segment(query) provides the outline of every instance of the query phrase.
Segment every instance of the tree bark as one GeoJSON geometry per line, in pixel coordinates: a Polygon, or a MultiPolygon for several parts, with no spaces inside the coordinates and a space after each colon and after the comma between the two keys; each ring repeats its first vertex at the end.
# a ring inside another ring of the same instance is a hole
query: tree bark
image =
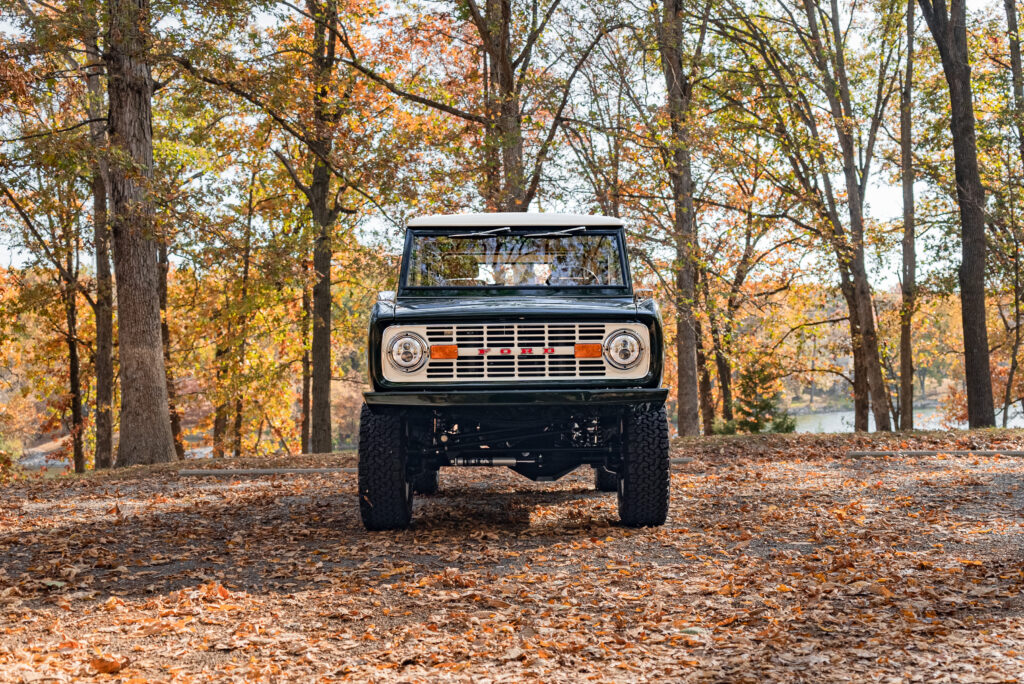
{"type": "MultiPolygon", "coordinates": [[[[81,383],[80,362],[77,339],[77,308],[78,282],[65,279],[64,288],[65,317],[67,329],[65,339],[68,351],[69,388],[70,396],[72,450],[74,473],[85,473],[85,461],[83,445],[84,432],[81,383]]],[[[67,258],[66,273],[75,273],[76,269],[74,264],[73,249],[70,249],[67,258]]]]}
{"type": "Polygon", "coordinates": [[[181,416],[176,404],[176,392],[175,383],[171,370],[170,337],[167,302],[169,269],[169,260],[167,246],[165,240],[160,239],[158,249],[158,262],[160,271],[159,290],[159,302],[161,318],[161,337],[166,379],[170,423],[174,442],[175,453],[177,460],[184,460],[185,456],[181,422],[181,416]]]}
{"type": "Polygon", "coordinates": [[[892,431],[889,410],[889,397],[882,370],[872,298],[865,265],[863,242],[858,242],[852,266],[855,294],[861,337],[862,364],[868,392],[870,396],[870,408],[875,421],[875,431],[892,431]]]}
{"type": "Polygon", "coordinates": [[[727,422],[734,420],[733,406],[732,381],[731,375],[732,371],[731,365],[726,355],[719,350],[716,350],[715,357],[716,369],[718,373],[719,383],[719,388],[722,400],[722,416],[724,421],[727,422]]]}
{"type": "MultiPolygon", "coordinates": [[[[1011,73],[1011,82],[1015,127],[1017,134],[1019,155],[1024,165],[1024,74],[1022,70],[1021,46],[1016,4],[1016,0],[1004,0],[1008,31],[1011,73]]],[[[1019,364],[1017,356],[1021,345],[1021,302],[1019,241],[1014,240],[1015,256],[1013,263],[1014,277],[1014,337],[1013,350],[1004,399],[1002,418],[1002,426],[1007,427],[1010,406],[1012,402],[1013,383],[1019,364]]]]}
{"type": "Polygon", "coordinates": [[[310,445],[312,453],[329,453],[332,449],[331,408],[331,391],[332,369],[331,359],[332,299],[331,294],[332,230],[341,210],[336,201],[330,204],[332,172],[327,162],[333,146],[333,124],[338,108],[330,106],[329,95],[336,63],[335,43],[338,21],[336,0],[330,0],[321,6],[311,0],[307,4],[315,15],[321,18],[316,28],[311,80],[314,86],[313,105],[315,139],[308,146],[313,155],[313,165],[310,184],[304,190],[317,232],[313,258],[315,283],[313,289],[313,326],[311,348],[312,375],[311,384],[311,428],[310,445]]]}
{"type": "Polygon", "coordinates": [[[684,69],[682,47],[682,3],[678,0],[665,0],[657,34],[665,81],[669,120],[672,135],[665,161],[673,195],[673,228],[676,253],[675,258],[677,350],[677,422],[679,435],[696,435],[700,432],[696,338],[693,313],[695,272],[694,258],[697,240],[693,196],[693,189],[688,120],[692,98],[692,82],[684,69]]]}
{"type": "Polygon", "coordinates": [[[676,238],[676,341],[677,363],[677,428],[680,435],[693,436],[700,434],[698,385],[696,351],[696,335],[692,305],[694,292],[693,281],[692,251],[689,240],[681,236],[676,238]]]}
{"type": "Polygon", "coordinates": [[[695,327],[697,362],[699,370],[698,390],[702,430],[704,435],[712,435],[714,423],[714,403],[712,395],[712,384],[705,351],[701,326],[698,321],[695,327]]]}
{"type": "Polygon", "coordinates": [[[854,426],[855,432],[865,432],[869,430],[869,395],[866,377],[867,373],[864,358],[863,342],[859,322],[859,310],[856,304],[856,296],[851,278],[847,268],[840,265],[840,289],[847,304],[849,329],[852,347],[853,367],[854,426]]]}
{"type": "Polygon", "coordinates": [[[985,230],[985,195],[978,164],[975,124],[966,28],[966,0],[951,0],[948,13],[944,2],[932,4],[932,0],[919,0],[920,7],[938,48],[949,91],[951,108],[950,125],[953,140],[954,166],[961,226],[962,260],[958,271],[961,296],[961,310],[969,427],[974,428],[994,426],[995,421],[989,354],[985,294],[986,243],[985,230]]]}
{"type": "Polygon", "coordinates": [[[1009,410],[1013,402],[1013,391],[1016,374],[1019,367],[1018,357],[1022,343],[1021,330],[1021,298],[1020,257],[1019,248],[1015,244],[1014,275],[1014,292],[1013,301],[1014,323],[1012,332],[1013,338],[1010,357],[1011,361],[1004,392],[1001,420],[1001,425],[1004,429],[1008,426],[1009,410]]]}
{"type": "Polygon", "coordinates": [[[332,253],[330,236],[324,230],[317,239],[314,255],[315,282],[313,289],[313,326],[311,350],[312,371],[311,388],[311,426],[310,445],[312,453],[328,453],[332,451],[332,439],[330,393],[332,376],[330,339],[331,325],[331,261],[332,253]]]}
{"type": "Polygon", "coordinates": [[[728,352],[725,347],[726,341],[731,335],[731,322],[724,336],[719,330],[719,321],[709,307],[708,311],[710,319],[710,325],[715,364],[718,377],[719,390],[722,402],[722,420],[728,422],[734,420],[732,385],[732,369],[728,352]]]}
{"type": "Polygon", "coordinates": [[[1024,162],[1024,74],[1022,70],[1021,46],[1016,5],[1016,0],[1004,0],[1008,29],[1011,72],[1011,79],[1016,129],[1017,133],[1019,153],[1023,164],[1024,162]]]}
{"type": "Polygon", "coordinates": [[[86,57],[89,65],[86,78],[88,97],[88,109],[90,137],[95,158],[92,168],[91,186],[93,210],[93,238],[95,255],[96,289],[94,312],[96,331],[94,366],[95,380],[95,442],[94,467],[98,469],[110,468],[113,461],[113,422],[112,413],[114,382],[113,359],[113,285],[109,253],[110,241],[107,214],[107,165],[103,148],[106,136],[103,115],[104,98],[100,72],[102,57],[98,45],[98,26],[93,23],[89,35],[85,37],[86,57]]]}
{"type": "Polygon", "coordinates": [[[483,15],[478,18],[470,12],[481,38],[481,43],[487,59],[489,81],[487,85],[494,88],[486,102],[494,124],[485,126],[486,155],[490,158],[484,162],[491,171],[500,171],[499,177],[492,179],[491,193],[496,191],[496,196],[485,198],[500,211],[526,211],[532,198],[528,198],[524,161],[523,125],[516,60],[512,43],[513,10],[509,0],[486,0],[483,15]],[[498,187],[494,187],[493,181],[500,180],[498,187]]]}
{"type": "MultiPolygon", "coordinates": [[[[301,319],[303,348],[302,367],[301,413],[301,453],[310,453],[310,416],[311,394],[311,369],[310,342],[309,337],[312,318],[311,301],[309,291],[308,280],[303,278],[302,307],[303,314],[301,319]]],[[[306,260],[304,269],[308,274],[308,262],[306,260]]]]}
{"type": "Polygon", "coordinates": [[[234,408],[233,440],[232,453],[234,458],[240,458],[242,451],[243,421],[243,400],[240,395],[236,397],[234,408]]]}
{"type": "Polygon", "coordinates": [[[915,19],[914,14],[915,0],[908,0],[906,18],[907,52],[904,79],[901,90],[900,122],[901,175],[903,202],[902,279],[901,287],[902,299],[900,313],[900,389],[899,429],[904,430],[914,430],[913,400],[914,394],[914,374],[912,332],[912,321],[916,303],[916,272],[915,209],[912,120],[913,100],[913,70],[915,19]]]}
{"type": "Polygon", "coordinates": [[[216,367],[217,393],[220,399],[214,410],[213,439],[213,458],[220,458],[224,456],[228,419],[228,405],[224,398],[224,380],[227,375],[225,364],[228,357],[228,351],[222,342],[218,341],[215,351],[214,363],[216,367]]]}
{"type": "Polygon", "coordinates": [[[153,201],[149,194],[153,168],[151,116],[152,81],[149,64],[149,29],[151,20],[148,0],[107,0],[108,30],[104,57],[107,67],[109,103],[108,131],[113,157],[119,160],[109,168],[114,264],[117,283],[121,393],[120,430],[117,466],[170,462],[175,458],[174,441],[171,430],[164,359],[162,350],[157,255],[153,201]]]}
{"type": "MultiPolygon", "coordinates": [[[[248,327],[248,290],[251,262],[252,224],[254,211],[254,189],[257,174],[253,172],[249,186],[246,225],[244,240],[239,308],[242,313],[237,352],[237,370],[245,377],[246,354],[248,327]]],[[[242,453],[243,423],[243,393],[245,385],[240,383],[235,401],[233,456],[238,459],[242,453]]]]}

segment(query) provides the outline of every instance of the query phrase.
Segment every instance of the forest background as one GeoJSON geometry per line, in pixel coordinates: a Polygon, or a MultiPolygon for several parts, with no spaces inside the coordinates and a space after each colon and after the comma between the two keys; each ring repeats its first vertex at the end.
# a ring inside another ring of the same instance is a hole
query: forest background
{"type": "Polygon", "coordinates": [[[404,221],[416,215],[470,211],[572,211],[620,216],[626,221],[635,282],[653,291],[667,320],[672,427],[680,434],[793,430],[795,412],[850,409],[854,429],[912,429],[915,414],[934,406],[947,425],[1004,425],[1024,410],[1024,379],[1020,373],[1024,164],[1024,92],[1015,4],[815,0],[734,0],[576,3],[551,0],[133,2],[84,0],[0,0],[0,237],[7,262],[0,267],[0,468],[34,443],[54,437],[74,469],[182,458],[188,450],[237,455],[331,451],[354,444],[365,376],[366,319],[378,291],[394,289],[404,221]]]}

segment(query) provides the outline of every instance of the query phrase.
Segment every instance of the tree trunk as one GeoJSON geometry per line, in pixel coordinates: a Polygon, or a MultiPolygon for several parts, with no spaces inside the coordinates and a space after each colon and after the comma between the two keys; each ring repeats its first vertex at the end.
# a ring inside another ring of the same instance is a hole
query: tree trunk
{"type": "Polygon", "coordinates": [[[228,403],[223,399],[224,393],[224,380],[227,375],[225,365],[228,352],[222,342],[218,341],[215,352],[215,359],[217,386],[217,395],[221,398],[214,411],[213,438],[213,458],[220,458],[224,457],[227,430],[228,412],[228,403]]]}
{"type": "Polygon", "coordinates": [[[1012,90],[1019,151],[1022,162],[1024,164],[1024,73],[1022,73],[1022,63],[1020,39],[1016,6],[1016,0],[1004,0],[1008,28],[1012,90]]]}
{"type": "Polygon", "coordinates": [[[722,415],[723,421],[728,422],[734,420],[732,386],[732,370],[728,352],[724,347],[726,339],[730,338],[731,330],[727,329],[724,337],[718,328],[718,322],[709,309],[711,334],[720,393],[722,401],[722,415]]]}
{"type": "Polygon", "coordinates": [[[151,116],[152,81],[148,62],[150,14],[148,0],[107,0],[108,24],[105,58],[108,77],[109,108],[108,131],[113,157],[119,161],[109,168],[114,265],[117,282],[121,392],[120,431],[117,466],[170,462],[175,458],[175,447],[170,424],[166,377],[161,336],[158,265],[153,202],[149,194],[153,168],[151,116]]]}
{"type": "Polygon", "coordinates": [[[916,303],[916,272],[915,211],[912,121],[913,97],[914,12],[915,0],[908,0],[906,14],[907,54],[903,86],[901,90],[900,119],[901,173],[903,201],[902,280],[901,288],[902,298],[900,313],[900,430],[914,430],[913,400],[914,390],[914,375],[912,333],[912,321],[916,303]]]}
{"type": "Polygon", "coordinates": [[[666,165],[673,195],[676,288],[678,429],[680,435],[699,435],[699,413],[696,338],[692,308],[694,300],[694,259],[697,237],[694,211],[692,169],[690,156],[688,119],[692,97],[692,83],[684,71],[683,58],[682,5],[676,0],[665,0],[661,22],[658,28],[658,41],[666,87],[667,106],[672,136],[666,151],[666,165]]]}
{"type": "Polygon", "coordinates": [[[867,373],[862,348],[858,346],[854,349],[853,357],[854,365],[853,383],[854,401],[854,432],[867,432],[870,426],[869,417],[870,402],[866,377],[867,373]]]}
{"type": "Polygon", "coordinates": [[[315,278],[313,290],[313,326],[311,348],[312,376],[311,380],[310,445],[312,453],[328,453],[332,451],[331,400],[332,367],[331,358],[332,305],[331,286],[332,243],[331,232],[341,210],[336,201],[330,205],[332,172],[326,162],[332,150],[334,132],[333,109],[328,102],[336,61],[335,48],[338,17],[336,0],[331,0],[322,6],[309,0],[307,4],[313,12],[323,17],[315,33],[312,81],[315,87],[313,95],[314,120],[316,139],[308,145],[313,155],[312,179],[305,192],[317,233],[313,259],[315,278]]]}
{"type": "Polygon", "coordinates": [[[723,421],[728,422],[734,420],[732,388],[731,385],[732,380],[731,376],[732,370],[731,365],[726,355],[719,350],[715,350],[715,362],[719,380],[719,389],[722,401],[722,415],[723,421]]]}
{"type": "MultiPolygon", "coordinates": [[[[1011,72],[1011,82],[1015,125],[1018,141],[1019,156],[1024,164],[1024,73],[1022,73],[1022,63],[1020,39],[1016,4],[1016,0],[1004,0],[1008,31],[1011,72]]],[[[1004,400],[1002,426],[1007,427],[1009,411],[1012,401],[1013,384],[1018,367],[1018,354],[1021,344],[1020,260],[1017,248],[1019,243],[1015,239],[1014,280],[1014,336],[1013,351],[1004,400]]]]}
{"type": "Polygon", "coordinates": [[[858,243],[852,265],[854,289],[859,316],[859,325],[861,336],[862,361],[867,388],[870,398],[870,408],[875,421],[875,430],[880,431],[891,431],[888,392],[883,375],[876,329],[873,303],[864,260],[863,243],[858,243]]]}
{"type": "Polygon", "coordinates": [[[937,45],[949,90],[951,109],[950,125],[952,134],[956,185],[961,224],[962,259],[959,269],[959,275],[969,427],[974,428],[994,426],[995,421],[989,355],[985,295],[986,238],[985,233],[985,196],[979,172],[966,26],[966,0],[952,0],[947,15],[945,3],[932,4],[931,0],[919,0],[920,6],[937,45]]]}
{"type": "Polygon", "coordinates": [[[698,391],[703,435],[712,435],[714,420],[714,403],[712,395],[712,385],[704,347],[701,326],[698,321],[695,327],[697,362],[699,373],[698,391]]]}
{"type": "Polygon", "coordinates": [[[502,92],[498,125],[502,146],[501,150],[503,179],[502,197],[503,201],[503,211],[527,211],[525,176],[524,170],[522,119],[519,100],[514,91],[509,93],[502,92]]]}
{"type": "Polygon", "coordinates": [[[854,431],[859,432],[866,432],[869,428],[869,394],[866,376],[867,372],[863,350],[863,337],[861,333],[859,322],[860,316],[853,285],[847,269],[840,267],[841,280],[840,287],[847,304],[850,336],[852,346],[853,368],[854,422],[854,431]]]}
{"type": "MultiPolygon", "coordinates": [[[[303,313],[301,322],[303,347],[302,368],[301,421],[301,453],[310,453],[310,415],[311,393],[311,363],[309,339],[310,325],[312,318],[311,303],[307,278],[303,280],[302,309],[303,313]]],[[[308,274],[308,260],[303,268],[308,274]]]]}
{"type": "Polygon", "coordinates": [[[328,453],[332,451],[331,408],[331,382],[332,378],[330,337],[331,329],[331,263],[332,257],[331,240],[326,228],[322,227],[314,252],[315,283],[313,289],[313,325],[311,357],[312,364],[311,397],[312,402],[310,447],[312,453],[328,453]]]}
{"type": "Polygon", "coordinates": [[[677,237],[676,244],[676,340],[677,362],[677,427],[680,435],[693,436],[700,434],[698,386],[696,351],[696,336],[692,306],[694,292],[692,259],[689,243],[685,238],[677,237]]]}
{"type": "Polygon", "coordinates": [[[243,401],[240,395],[236,397],[234,408],[233,443],[232,453],[234,458],[240,458],[242,451],[243,421],[243,401]]]}
{"type": "Polygon", "coordinates": [[[1018,357],[1022,343],[1021,332],[1021,303],[1020,299],[1021,289],[1019,249],[1015,249],[1014,272],[1014,297],[1013,306],[1014,314],[1013,341],[1011,349],[1011,361],[1004,392],[1001,422],[1003,429],[1008,426],[1009,409],[1014,401],[1013,396],[1013,388],[1016,375],[1019,366],[1018,357]]]}
{"type": "MultiPolygon", "coordinates": [[[[65,338],[68,350],[69,387],[70,397],[72,450],[74,473],[85,473],[85,462],[83,446],[84,428],[83,419],[80,364],[77,339],[77,304],[78,282],[65,281],[64,286],[64,298],[67,330],[65,338]]],[[[66,270],[69,274],[74,272],[73,254],[69,251],[66,270]]]]}
{"type": "Polygon", "coordinates": [[[160,240],[158,248],[158,261],[160,269],[159,294],[159,300],[161,316],[161,336],[165,369],[170,421],[176,456],[177,460],[184,460],[185,456],[181,424],[181,417],[176,405],[176,393],[175,384],[171,369],[170,336],[168,321],[167,302],[169,267],[169,261],[167,247],[164,240],[160,240]]]}
{"type": "Polygon", "coordinates": [[[110,242],[107,220],[107,166],[104,156],[105,128],[102,120],[104,101],[100,72],[102,57],[98,47],[97,27],[85,39],[87,61],[90,66],[86,77],[88,96],[88,116],[92,121],[89,127],[95,161],[92,167],[91,187],[93,207],[93,237],[95,254],[96,286],[94,313],[96,332],[94,367],[95,379],[95,444],[94,467],[98,469],[110,468],[112,464],[113,434],[112,410],[114,383],[113,360],[113,287],[109,254],[110,242]]]}
{"type": "MultiPolygon", "coordinates": [[[[241,312],[240,331],[237,350],[237,369],[244,379],[246,373],[246,353],[248,329],[248,288],[251,265],[252,233],[252,222],[255,209],[254,200],[254,186],[256,182],[256,175],[255,170],[250,179],[247,207],[246,223],[242,261],[241,286],[239,308],[241,312]]],[[[243,423],[243,394],[245,387],[244,383],[239,385],[235,401],[235,410],[233,452],[234,458],[239,458],[242,453],[243,423]]]]}
{"type": "Polygon", "coordinates": [[[485,140],[493,145],[485,153],[491,158],[490,167],[501,167],[501,186],[498,193],[497,204],[500,211],[526,211],[528,207],[524,159],[523,123],[512,41],[512,29],[513,13],[511,3],[506,0],[486,0],[483,17],[484,25],[478,26],[485,51],[489,59],[491,84],[495,89],[493,106],[497,113],[495,130],[489,134],[485,133],[485,140]]]}

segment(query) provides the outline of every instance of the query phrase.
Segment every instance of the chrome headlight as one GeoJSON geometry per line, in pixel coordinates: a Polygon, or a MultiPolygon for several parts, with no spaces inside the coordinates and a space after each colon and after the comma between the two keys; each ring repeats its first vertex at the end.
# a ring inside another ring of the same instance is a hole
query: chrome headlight
{"type": "Polygon", "coordinates": [[[429,356],[429,348],[425,340],[415,333],[407,332],[395,337],[389,344],[386,351],[386,355],[390,363],[396,368],[404,372],[414,372],[423,366],[429,356]]]}
{"type": "Polygon", "coordinates": [[[606,337],[603,347],[605,359],[613,366],[623,370],[632,368],[638,364],[642,358],[644,350],[643,345],[639,337],[629,330],[616,330],[606,337]]]}

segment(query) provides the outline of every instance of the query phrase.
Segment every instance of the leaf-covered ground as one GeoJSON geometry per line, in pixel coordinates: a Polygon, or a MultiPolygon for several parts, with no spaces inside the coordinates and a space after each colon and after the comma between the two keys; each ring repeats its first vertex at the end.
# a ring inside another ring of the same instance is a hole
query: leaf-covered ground
{"type": "MultiPolygon", "coordinates": [[[[253,479],[178,478],[173,468],[141,469],[91,477],[21,481],[0,491],[0,680],[192,681],[231,680],[475,681],[1016,681],[1024,678],[1024,461],[1014,457],[845,457],[847,450],[870,448],[1022,448],[1020,432],[885,438],[819,436],[715,439],[675,444],[671,519],[659,530],[629,530],[616,525],[615,495],[594,492],[587,469],[554,484],[533,484],[504,469],[442,470],[441,495],[418,499],[413,530],[368,535],[359,524],[352,473],[253,479]]],[[[303,465],[350,465],[351,456],[304,460],[303,465]]]]}

